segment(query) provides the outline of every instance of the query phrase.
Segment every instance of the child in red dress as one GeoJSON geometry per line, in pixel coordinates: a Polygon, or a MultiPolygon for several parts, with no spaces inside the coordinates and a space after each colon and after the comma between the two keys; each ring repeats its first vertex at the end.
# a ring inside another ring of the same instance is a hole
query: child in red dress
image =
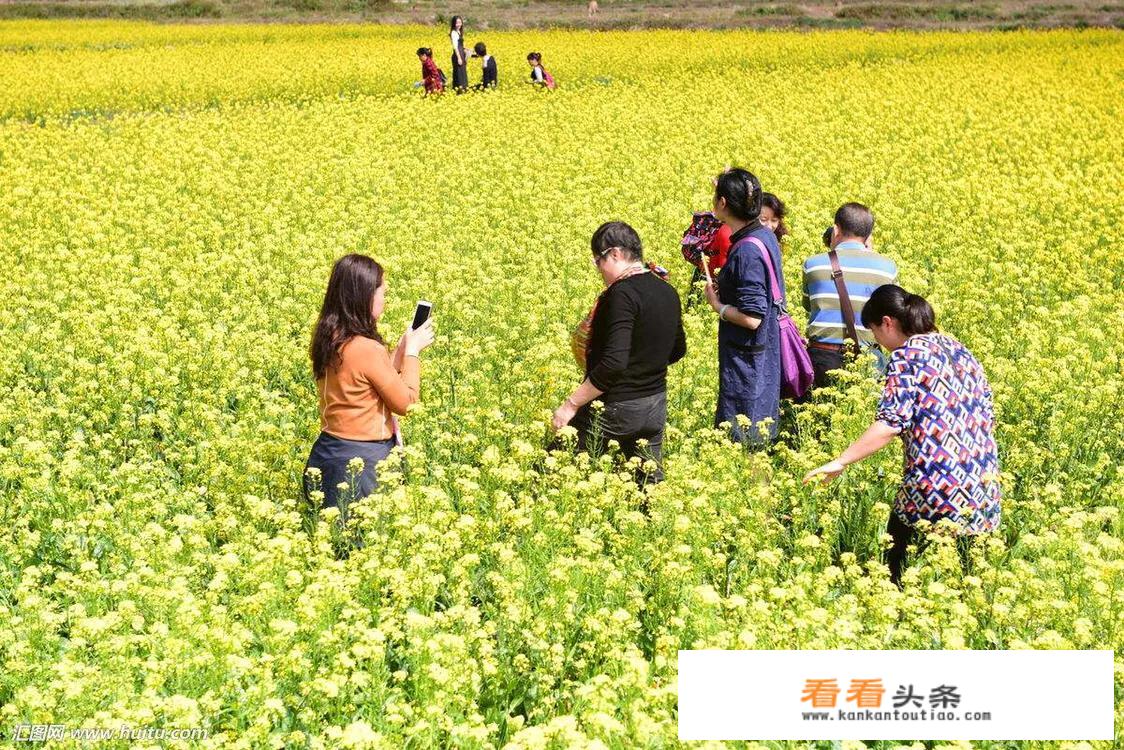
{"type": "Polygon", "coordinates": [[[422,79],[421,83],[424,87],[427,95],[434,93],[441,93],[444,89],[444,76],[434,62],[431,49],[422,47],[417,50],[417,55],[422,65],[422,79]]]}

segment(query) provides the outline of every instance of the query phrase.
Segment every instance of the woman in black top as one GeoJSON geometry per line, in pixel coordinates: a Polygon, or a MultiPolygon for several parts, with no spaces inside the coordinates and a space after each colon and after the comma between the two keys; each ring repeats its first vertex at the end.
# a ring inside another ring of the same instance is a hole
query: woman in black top
{"type": "Polygon", "coordinates": [[[597,454],[609,440],[617,440],[625,456],[655,461],[657,469],[652,473],[638,472],[639,483],[663,481],[661,461],[666,414],[666,378],[668,366],[682,359],[687,350],[679,296],[672,286],[648,270],[643,261],[641,240],[633,228],[622,222],[609,222],[598,228],[591,239],[592,261],[602,275],[606,288],[598,299],[586,359],[585,380],[554,413],[553,424],[556,431],[569,424],[578,430],[578,448],[597,454]],[[605,405],[599,415],[590,405],[595,399],[605,405]]]}

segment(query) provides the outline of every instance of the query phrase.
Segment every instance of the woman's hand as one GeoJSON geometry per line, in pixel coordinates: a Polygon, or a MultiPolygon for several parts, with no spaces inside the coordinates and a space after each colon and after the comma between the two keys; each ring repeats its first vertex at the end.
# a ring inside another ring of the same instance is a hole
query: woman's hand
{"type": "Polygon", "coordinates": [[[556,433],[571,422],[576,413],[577,409],[570,397],[568,398],[558,408],[554,413],[552,420],[552,426],[556,433]]]}
{"type": "Polygon", "coordinates": [[[429,318],[418,329],[408,329],[403,337],[405,340],[405,352],[407,356],[419,356],[420,352],[430,346],[434,341],[435,336],[432,318],[429,318]]]}
{"type": "Polygon", "coordinates": [[[717,313],[721,306],[718,296],[717,290],[713,282],[705,285],[705,294],[707,302],[715,311],[717,313]]]}
{"type": "Polygon", "coordinates": [[[820,484],[825,485],[837,478],[843,473],[845,466],[837,460],[833,460],[807,473],[802,482],[806,484],[816,477],[821,477],[820,484]]]}

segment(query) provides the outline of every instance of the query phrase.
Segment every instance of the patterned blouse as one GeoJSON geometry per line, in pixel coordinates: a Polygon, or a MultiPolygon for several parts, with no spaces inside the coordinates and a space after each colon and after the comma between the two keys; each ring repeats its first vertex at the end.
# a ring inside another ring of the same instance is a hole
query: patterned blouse
{"type": "Polygon", "coordinates": [[[875,419],[900,432],[904,445],[904,475],[894,508],[901,520],[911,526],[922,520],[936,522],[944,518],[960,524],[964,535],[993,531],[1000,522],[1000,493],[991,388],[979,362],[959,341],[940,333],[914,335],[891,354],[883,393],[875,419]]]}

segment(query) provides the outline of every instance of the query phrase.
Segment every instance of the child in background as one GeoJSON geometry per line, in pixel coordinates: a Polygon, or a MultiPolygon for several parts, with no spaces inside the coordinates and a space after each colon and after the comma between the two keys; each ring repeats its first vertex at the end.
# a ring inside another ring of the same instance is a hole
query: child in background
{"type": "Polygon", "coordinates": [[[528,62],[531,67],[531,84],[541,85],[548,89],[554,89],[556,85],[554,80],[550,73],[543,67],[541,53],[535,52],[530,52],[527,57],[528,62]]]}
{"type": "Polygon", "coordinates": [[[477,42],[474,46],[474,55],[481,58],[482,68],[482,82],[474,88],[480,89],[495,88],[498,82],[498,77],[496,61],[491,55],[487,54],[486,45],[482,42],[477,42]]]}
{"type": "Polygon", "coordinates": [[[422,80],[419,84],[424,86],[427,95],[434,93],[441,93],[444,89],[444,75],[438,68],[433,60],[431,48],[422,48],[417,49],[417,54],[422,66],[422,80]]]}

